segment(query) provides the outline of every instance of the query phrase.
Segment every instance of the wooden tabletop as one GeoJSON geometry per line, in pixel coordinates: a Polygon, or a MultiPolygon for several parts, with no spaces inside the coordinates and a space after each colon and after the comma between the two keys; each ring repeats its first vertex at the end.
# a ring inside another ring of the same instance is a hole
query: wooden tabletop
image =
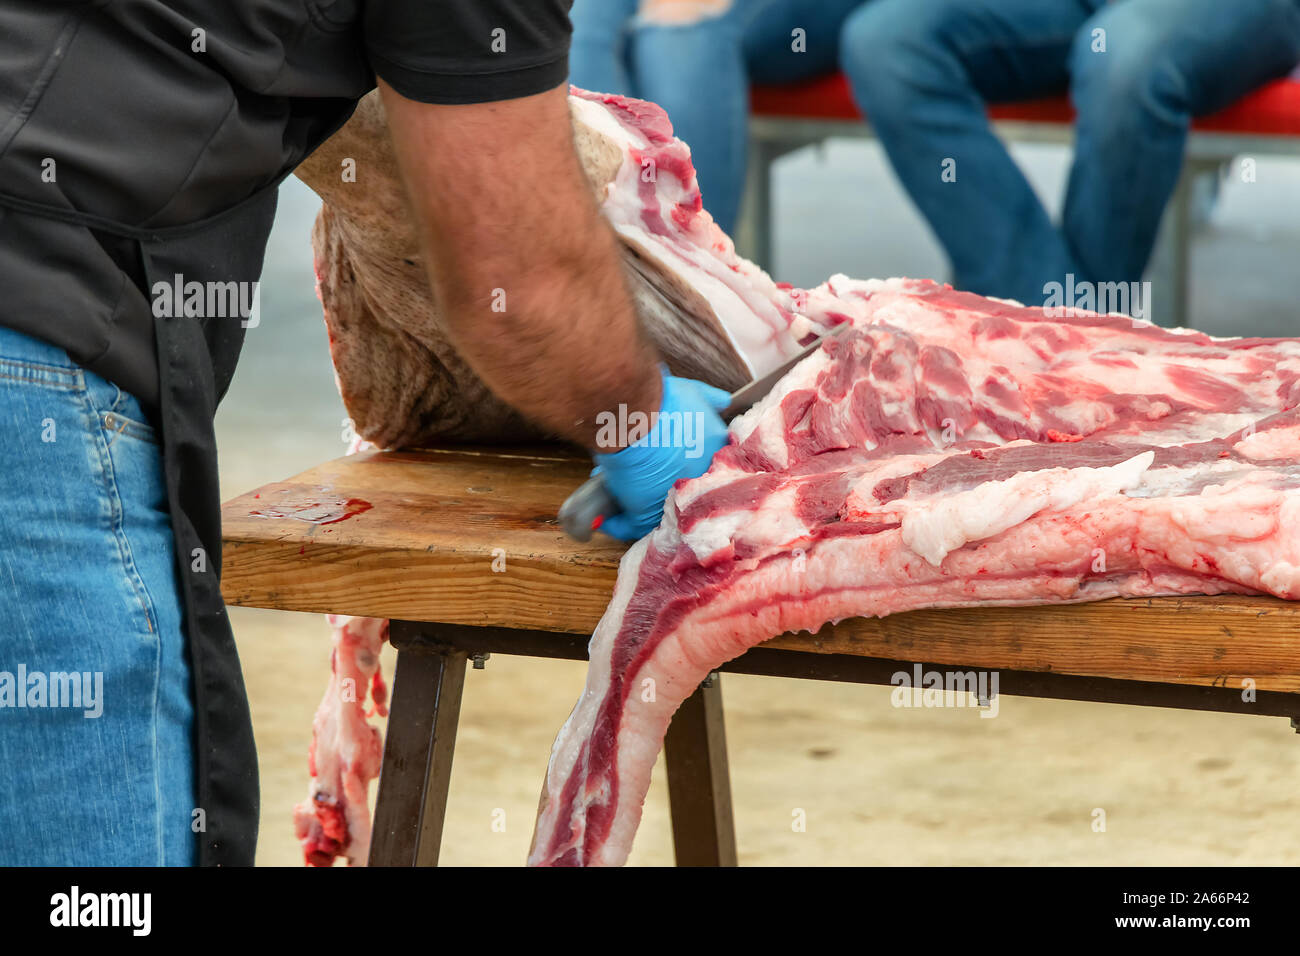
{"type": "MultiPolygon", "coordinates": [[[[224,506],[223,592],[229,605],[590,634],[610,599],[623,546],[604,538],[583,545],[564,536],[554,518],[562,501],[588,474],[590,463],[556,449],[489,450],[449,448],[395,453],[367,453],[338,459],[233,499],[224,506]]],[[[809,635],[784,635],[766,644],[770,647],[975,667],[1046,672],[1238,688],[1246,677],[1260,690],[1300,692],[1300,604],[1262,597],[1227,596],[1105,601],[1080,605],[916,611],[878,619],[854,619],[809,635]]]]}

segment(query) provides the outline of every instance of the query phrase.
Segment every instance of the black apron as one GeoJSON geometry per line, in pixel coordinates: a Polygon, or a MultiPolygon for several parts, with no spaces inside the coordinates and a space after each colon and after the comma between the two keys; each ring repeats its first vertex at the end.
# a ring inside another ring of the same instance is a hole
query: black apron
{"type": "Polygon", "coordinates": [[[374,85],[354,29],[360,0],[118,0],[110,5],[90,0],[4,0],[0,5],[0,290],[0,323],[60,346],[76,361],[139,397],[160,432],[193,681],[201,865],[252,865],[259,814],[256,753],[241,671],[220,591],[221,531],[213,416],[233,374],[245,334],[241,316],[155,315],[149,292],[159,282],[257,282],[275,209],[277,186],[315,146],[346,121],[356,100],[374,85]],[[192,50],[195,29],[203,30],[205,51],[192,50]]]}

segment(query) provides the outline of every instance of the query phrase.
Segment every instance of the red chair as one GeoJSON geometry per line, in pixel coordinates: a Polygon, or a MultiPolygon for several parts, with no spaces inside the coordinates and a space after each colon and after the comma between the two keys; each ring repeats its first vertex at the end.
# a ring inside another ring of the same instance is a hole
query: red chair
{"type": "MultiPolygon", "coordinates": [[[[1192,227],[1191,210],[1192,182],[1198,177],[1217,174],[1222,165],[1241,155],[1300,155],[1300,78],[1292,77],[1266,85],[1224,110],[1195,120],[1182,177],[1171,201],[1152,262],[1153,283],[1165,293],[1155,296],[1156,318],[1163,324],[1182,324],[1187,313],[1188,263],[1192,227]]],[[[771,267],[771,164],[783,154],[836,136],[871,137],[871,129],[857,108],[844,75],[838,74],[786,86],[756,86],[751,89],[751,157],[739,243],[743,251],[766,269],[771,267]]],[[[1067,98],[1063,97],[994,106],[989,113],[1002,137],[1012,141],[1069,143],[1072,138],[1073,110],[1067,98]]]]}

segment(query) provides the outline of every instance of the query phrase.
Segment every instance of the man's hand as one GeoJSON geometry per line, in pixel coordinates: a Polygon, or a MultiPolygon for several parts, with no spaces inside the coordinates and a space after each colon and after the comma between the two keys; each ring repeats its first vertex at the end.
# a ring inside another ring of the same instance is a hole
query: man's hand
{"type": "Polygon", "coordinates": [[[647,414],[659,410],[661,385],[655,350],[641,332],[626,289],[613,233],[600,215],[574,149],[565,87],[519,99],[471,105],[430,105],[407,99],[379,80],[397,157],[425,247],[433,292],[457,350],[495,393],[545,428],[595,449],[598,414],[624,407],[647,414]]]}
{"type": "Polygon", "coordinates": [[[606,520],[598,530],[625,541],[638,539],[655,528],[661,520],[667,494],[679,479],[697,477],[706,471],[714,454],[727,444],[728,431],[718,414],[729,405],[730,396],[727,392],[697,381],[671,376],[663,369],[663,404],[646,436],[617,452],[594,456],[604,477],[606,488],[623,509],[621,513],[606,520]]]}

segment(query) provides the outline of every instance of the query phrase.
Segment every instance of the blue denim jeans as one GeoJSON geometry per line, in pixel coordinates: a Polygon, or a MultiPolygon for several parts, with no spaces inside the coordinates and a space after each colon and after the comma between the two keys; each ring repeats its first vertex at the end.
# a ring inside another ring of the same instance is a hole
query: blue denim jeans
{"type": "Polygon", "coordinates": [[[135,399],[103,379],[76,366],[62,350],[0,326],[0,475],[6,500],[0,511],[0,865],[192,865],[196,858],[191,690],[174,548],[159,443],[135,399]]]}
{"type": "Polygon", "coordinates": [[[862,0],[734,0],[725,11],[682,24],[656,24],[651,16],[638,16],[641,0],[575,0],[572,11],[574,30],[570,59],[570,81],[583,88],[649,99],[667,110],[677,135],[690,146],[705,206],[724,231],[734,230],[744,183],[747,153],[748,87],[750,80],[769,83],[790,82],[835,70],[839,25],[862,0]],[[804,31],[798,43],[794,31],[804,31]]]}
{"type": "Polygon", "coordinates": [[[1139,280],[1152,249],[1163,210],[1176,185],[1191,117],[1220,109],[1266,81],[1285,75],[1300,58],[1300,0],[896,0],[870,0],[848,19],[841,38],[842,62],[859,104],[880,137],[897,175],[947,251],[958,288],[1041,305],[1046,282],[1064,282],[1066,274],[1091,282],[1139,280]],[[1068,89],[1077,112],[1076,143],[1060,227],[1055,226],[986,120],[985,104],[1061,94],[1068,89]]]}

